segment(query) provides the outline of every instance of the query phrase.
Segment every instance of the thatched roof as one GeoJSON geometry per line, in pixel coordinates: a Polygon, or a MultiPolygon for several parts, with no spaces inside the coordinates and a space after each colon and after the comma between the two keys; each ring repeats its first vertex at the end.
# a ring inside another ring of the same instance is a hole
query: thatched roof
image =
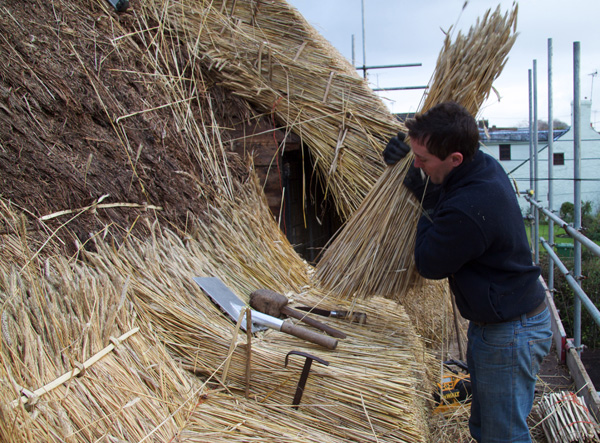
{"type": "Polygon", "coordinates": [[[182,34],[194,36],[198,33],[211,33],[211,40],[197,39],[195,51],[202,63],[210,67],[209,72],[217,77],[222,85],[266,113],[275,115],[277,121],[288,130],[300,135],[313,154],[316,169],[335,200],[337,210],[345,219],[355,210],[383,170],[381,151],[387,140],[400,129],[400,125],[349,62],[311,27],[296,10],[282,1],[234,2],[214,2],[214,7],[200,11],[190,5],[167,9],[161,20],[182,34]]]}
{"type": "MultiPolygon", "coordinates": [[[[366,303],[339,300],[313,283],[313,270],[296,254],[271,217],[250,165],[227,150],[228,120],[275,116],[276,125],[299,133],[314,154],[320,174],[337,203],[339,214],[348,214],[356,207],[383,167],[379,158],[383,140],[396,130],[397,124],[353,70],[284,2],[132,1],[129,11],[118,16],[107,1],[72,2],[57,0],[47,3],[12,1],[4,3],[0,26],[0,292],[2,331],[0,343],[0,434],[5,441],[252,441],[427,441],[427,415],[432,369],[430,353],[421,335],[441,340],[448,328],[428,314],[416,323],[402,306],[377,297],[366,303]],[[191,280],[198,275],[218,276],[243,299],[261,286],[286,294],[296,302],[344,307],[368,313],[368,324],[359,326],[340,320],[326,319],[348,335],[333,352],[272,330],[259,333],[251,340],[252,360],[247,373],[246,340],[191,280]],[[314,366],[299,410],[290,407],[302,363],[294,360],[284,369],[284,356],[292,349],[310,352],[330,362],[329,367],[314,366]],[[246,373],[251,377],[246,399],[246,373]]],[[[432,298],[445,298],[444,289],[434,285],[432,298]]]]}
{"type": "MultiPolygon", "coordinates": [[[[61,256],[38,263],[23,237],[13,236],[4,239],[0,285],[3,289],[1,391],[2,428],[8,441],[94,441],[104,436],[121,441],[169,441],[177,436],[194,441],[247,441],[255,437],[261,441],[427,441],[426,408],[420,393],[428,386],[422,370],[429,368],[427,352],[404,311],[385,299],[355,307],[368,314],[368,325],[359,326],[341,320],[328,322],[348,335],[333,352],[272,330],[260,333],[251,340],[249,399],[245,399],[247,341],[193,283],[194,275],[218,275],[240,294],[266,285],[280,292],[301,280],[306,267],[293,255],[277,249],[277,241],[247,226],[249,220],[231,219],[229,212],[249,214],[256,201],[241,202],[219,208],[213,228],[201,228],[184,242],[171,232],[157,230],[149,241],[132,240],[118,250],[100,241],[95,253],[85,252],[85,261],[74,264],[61,256]],[[298,412],[290,407],[304,361],[299,358],[284,368],[285,355],[291,350],[307,352],[329,361],[329,367],[314,365],[298,412]],[[249,233],[265,243],[271,255],[251,253],[262,245],[244,240],[249,233]],[[94,364],[87,362],[111,344],[116,348],[94,364]],[[64,374],[68,380],[47,392],[45,387],[64,374]],[[114,340],[137,327],[140,331],[120,342],[114,340]],[[285,270],[288,275],[274,275],[270,268],[285,270]]],[[[312,305],[319,303],[322,295],[309,288],[292,296],[312,305]]],[[[250,226],[259,226],[259,220],[250,220],[250,226]]],[[[3,212],[5,221],[12,216],[3,212]]]]}

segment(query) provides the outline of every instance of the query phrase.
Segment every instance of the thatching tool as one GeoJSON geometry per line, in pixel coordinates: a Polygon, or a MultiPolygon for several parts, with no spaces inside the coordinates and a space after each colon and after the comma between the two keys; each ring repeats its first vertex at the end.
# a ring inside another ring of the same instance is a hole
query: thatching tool
{"type": "Polygon", "coordinates": [[[297,387],[293,402],[294,409],[298,409],[298,406],[301,400],[308,377],[313,360],[314,360],[328,367],[329,362],[307,353],[298,351],[289,351],[285,358],[285,362],[284,367],[287,368],[288,360],[289,355],[297,355],[302,356],[306,358],[305,362],[297,387]]]}
{"type": "Polygon", "coordinates": [[[108,0],[111,5],[115,8],[116,12],[123,12],[127,10],[129,6],[129,0],[108,0]]]}
{"type": "Polygon", "coordinates": [[[344,319],[361,324],[366,324],[367,320],[367,314],[362,312],[356,312],[344,310],[329,310],[315,307],[301,306],[297,306],[295,309],[306,312],[313,313],[317,315],[328,317],[344,319]]]}
{"type": "MultiPolygon", "coordinates": [[[[251,313],[253,332],[256,324],[258,331],[261,326],[274,329],[303,339],[330,349],[335,349],[337,345],[337,340],[333,338],[296,325],[289,321],[284,321],[272,316],[256,311],[252,310],[251,313]]],[[[217,277],[194,277],[194,280],[211,299],[232,319],[236,321],[240,316],[242,309],[246,309],[246,304],[234,293],[217,277]]],[[[241,321],[240,327],[246,331],[245,321],[241,321]]]]}
{"type": "Polygon", "coordinates": [[[250,306],[260,312],[275,317],[282,315],[295,318],[303,322],[323,331],[332,336],[343,339],[347,337],[345,333],[307,316],[307,314],[297,311],[287,306],[289,301],[285,295],[276,292],[268,289],[258,289],[250,294],[250,306]]]}

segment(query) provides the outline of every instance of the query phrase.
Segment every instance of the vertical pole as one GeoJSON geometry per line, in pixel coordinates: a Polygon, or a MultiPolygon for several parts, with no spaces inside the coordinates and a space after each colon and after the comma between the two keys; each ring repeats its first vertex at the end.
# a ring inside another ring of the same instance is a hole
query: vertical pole
{"type": "Polygon", "coordinates": [[[367,78],[366,59],[366,55],[365,34],[365,13],[364,0],[361,1],[362,11],[362,38],[363,60],[363,78],[365,79],[367,78]]]}
{"type": "MultiPolygon", "coordinates": [[[[574,82],[573,119],[574,141],[574,230],[581,231],[581,184],[580,180],[581,160],[581,131],[580,110],[580,42],[574,42],[573,48],[574,54],[574,65],[573,76],[574,82]]],[[[576,348],[579,354],[581,351],[581,300],[575,295],[574,306],[574,336],[576,348]]],[[[574,277],[581,285],[581,244],[574,238],[574,277]]]]}
{"type": "Polygon", "coordinates": [[[352,66],[356,66],[355,61],[355,36],[353,33],[351,39],[352,58],[352,66]]]}
{"type": "MultiPolygon", "coordinates": [[[[528,80],[529,94],[528,98],[529,102],[529,165],[530,169],[529,174],[530,179],[529,182],[529,188],[528,192],[533,191],[533,173],[534,175],[533,166],[533,134],[532,130],[533,110],[532,97],[533,93],[532,76],[532,71],[530,68],[528,71],[528,80]]],[[[534,227],[531,223],[531,216],[533,215],[534,207],[533,203],[530,203],[530,215],[529,219],[530,223],[530,233],[531,247],[533,250],[534,232],[534,227]]]]}
{"type": "MultiPolygon", "coordinates": [[[[539,199],[538,186],[539,181],[538,164],[538,142],[539,138],[538,127],[538,117],[537,94],[537,60],[533,60],[533,128],[533,164],[534,170],[533,179],[534,199],[537,203],[539,199]]],[[[532,239],[532,242],[534,246],[534,250],[535,264],[539,264],[539,210],[537,204],[534,207],[534,235],[532,239]]]]}
{"type": "MultiPolygon", "coordinates": [[[[550,37],[548,40],[548,209],[552,212],[554,212],[553,166],[553,129],[553,94],[552,90],[553,84],[552,59],[553,53],[552,40],[550,37]]],[[[554,262],[551,258],[548,262],[548,286],[552,295],[554,295],[554,262]]],[[[554,220],[548,217],[548,236],[550,245],[553,247],[554,243],[554,220]]]]}

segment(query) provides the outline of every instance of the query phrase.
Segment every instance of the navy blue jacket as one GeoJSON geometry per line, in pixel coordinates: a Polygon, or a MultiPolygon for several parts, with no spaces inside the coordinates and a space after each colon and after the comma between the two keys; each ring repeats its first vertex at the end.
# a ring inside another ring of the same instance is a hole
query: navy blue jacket
{"type": "Polygon", "coordinates": [[[487,323],[495,323],[510,320],[534,309],[544,300],[545,294],[539,278],[541,269],[534,265],[516,195],[505,172],[496,160],[480,150],[470,162],[465,162],[452,170],[441,185],[441,194],[430,219],[424,215],[418,222],[415,252],[415,261],[418,272],[424,277],[430,279],[448,279],[461,315],[468,320],[487,323]]]}

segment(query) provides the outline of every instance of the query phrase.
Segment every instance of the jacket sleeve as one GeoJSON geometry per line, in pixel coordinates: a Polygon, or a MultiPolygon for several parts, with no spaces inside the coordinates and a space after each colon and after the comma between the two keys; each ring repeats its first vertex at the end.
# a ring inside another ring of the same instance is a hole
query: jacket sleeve
{"type": "Polygon", "coordinates": [[[423,215],[419,221],[417,228],[417,235],[415,249],[415,264],[418,271],[424,278],[433,279],[441,279],[449,277],[457,271],[466,263],[482,255],[487,248],[487,241],[480,226],[465,213],[455,209],[446,209],[442,208],[437,211],[432,220],[423,215]]]}

